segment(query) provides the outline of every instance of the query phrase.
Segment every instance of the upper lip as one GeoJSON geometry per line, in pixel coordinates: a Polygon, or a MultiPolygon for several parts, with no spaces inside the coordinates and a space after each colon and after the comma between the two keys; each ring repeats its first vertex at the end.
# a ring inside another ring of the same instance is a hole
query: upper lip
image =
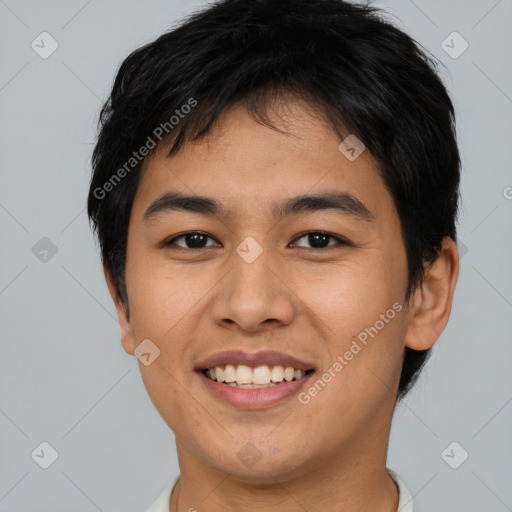
{"type": "Polygon", "coordinates": [[[218,366],[223,366],[228,364],[237,365],[242,364],[251,367],[266,365],[280,365],[284,367],[289,366],[293,367],[294,369],[305,370],[315,369],[315,365],[309,362],[298,359],[290,355],[283,353],[269,350],[254,352],[248,352],[240,350],[232,350],[215,353],[198,363],[196,370],[204,370],[218,366]]]}

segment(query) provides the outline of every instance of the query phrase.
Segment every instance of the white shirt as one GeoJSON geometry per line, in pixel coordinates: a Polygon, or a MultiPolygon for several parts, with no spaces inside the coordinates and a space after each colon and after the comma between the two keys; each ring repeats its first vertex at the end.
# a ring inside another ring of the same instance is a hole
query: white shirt
{"type": "MultiPolygon", "coordinates": [[[[411,495],[399,475],[389,468],[386,468],[391,477],[397,485],[399,492],[399,500],[397,512],[413,512],[413,504],[411,495]]],[[[151,507],[146,510],[146,512],[169,512],[169,505],[171,493],[179,479],[179,475],[169,483],[151,507]]]]}

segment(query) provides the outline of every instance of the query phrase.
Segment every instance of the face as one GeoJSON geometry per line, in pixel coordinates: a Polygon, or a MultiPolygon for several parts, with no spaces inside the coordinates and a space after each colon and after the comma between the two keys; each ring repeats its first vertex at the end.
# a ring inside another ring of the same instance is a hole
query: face
{"type": "Polygon", "coordinates": [[[350,453],[385,452],[385,439],[392,415],[409,317],[403,301],[407,282],[406,253],[394,204],[367,149],[353,161],[338,149],[340,139],[301,102],[287,103],[286,112],[277,123],[283,134],[255,122],[241,106],[232,107],[204,142],[186,145],[175,157],[167,158],[163,150],[146,162],[132,208],[127,245],[126,284],[130,307],[130,318],[125,320],[124,349],[131,354],[146,339],[161,352],[149,365],[139,362],[143,380],[154,405],[175,434],[181,462],[206,466],[243,478],[264,479],[271,475],[285,477],[325,466],[350,453]],[[217,375],[243,382],[262,382],[254,390],[213,381],[204,370],[217,366],[217,375]],[[219,207],[217,212],[209,202],[156,201],[166,193],[207,198],[219,207]],[[287,366],[303,372],[293,372],[294,381],[282,380],[287,366]],[[299,196],[316,196],[297,204],[293,200],[299,196]]]}

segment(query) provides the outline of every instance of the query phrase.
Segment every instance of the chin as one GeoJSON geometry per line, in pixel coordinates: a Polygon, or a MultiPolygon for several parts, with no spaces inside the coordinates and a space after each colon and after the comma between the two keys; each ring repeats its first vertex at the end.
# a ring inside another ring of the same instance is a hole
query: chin
{"type": "Polygon", "coordinates": [[[289,478],[296,477],[301,474],[307,475],[311,470],[306,454],[297,449],[301,442],[291,442],[289,438],[286,446],[275,443],[270,443],[267,439],[261,442],[245,441],[236,441],[232,439],[229,448],[223,447],[217,447],[221,452],[218,457],[213,457],[211,451],[204,456],[217,471],[230,475],[230,479],[234,479],[245,483],[263,485],[268,484],[275,485],[275,480],[285,481],[289,478]]]}

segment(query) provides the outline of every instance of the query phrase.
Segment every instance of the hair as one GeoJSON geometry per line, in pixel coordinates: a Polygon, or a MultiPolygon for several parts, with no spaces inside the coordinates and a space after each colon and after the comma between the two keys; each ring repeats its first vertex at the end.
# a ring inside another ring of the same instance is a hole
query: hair
{"type": "MultiPolygon", "coordinates": [[[[88,198],[88,216],[100,243],[103,266],[112,276],[118,296],[129,313],[125,276],[127,235],[131,209],[145,160],[135,152],[149,147],[148,156],[163,146],[171,157],[185,144],[203,139],[225,109],[240,102],[259,123],[274,128],[267,111],[280,99],[291,96],[305,101],[315,109],[341,139],[350,133],[358,137],[377,161],[379,172],[394,201],[400,220],[408,265],[408,280],[405,298],[406,306],[414,290],[424,281],[426,265],[437,259],[444,236],[456,240],[460,171],[453,104],[438,74],[437,62],[416,41],[383,18],[381,10],[368,5],[357,5],[338,0],[219,0],[190,15],[181,23],[153,41],[133,51],[122,63],[115,78],[111,93],[99,115],[99,133],[92,157],[93,171],[88,198]]],[[[414,384],[431,350],[416,351],[405,346],[397,400],[401,400],[414,384]]]]}

